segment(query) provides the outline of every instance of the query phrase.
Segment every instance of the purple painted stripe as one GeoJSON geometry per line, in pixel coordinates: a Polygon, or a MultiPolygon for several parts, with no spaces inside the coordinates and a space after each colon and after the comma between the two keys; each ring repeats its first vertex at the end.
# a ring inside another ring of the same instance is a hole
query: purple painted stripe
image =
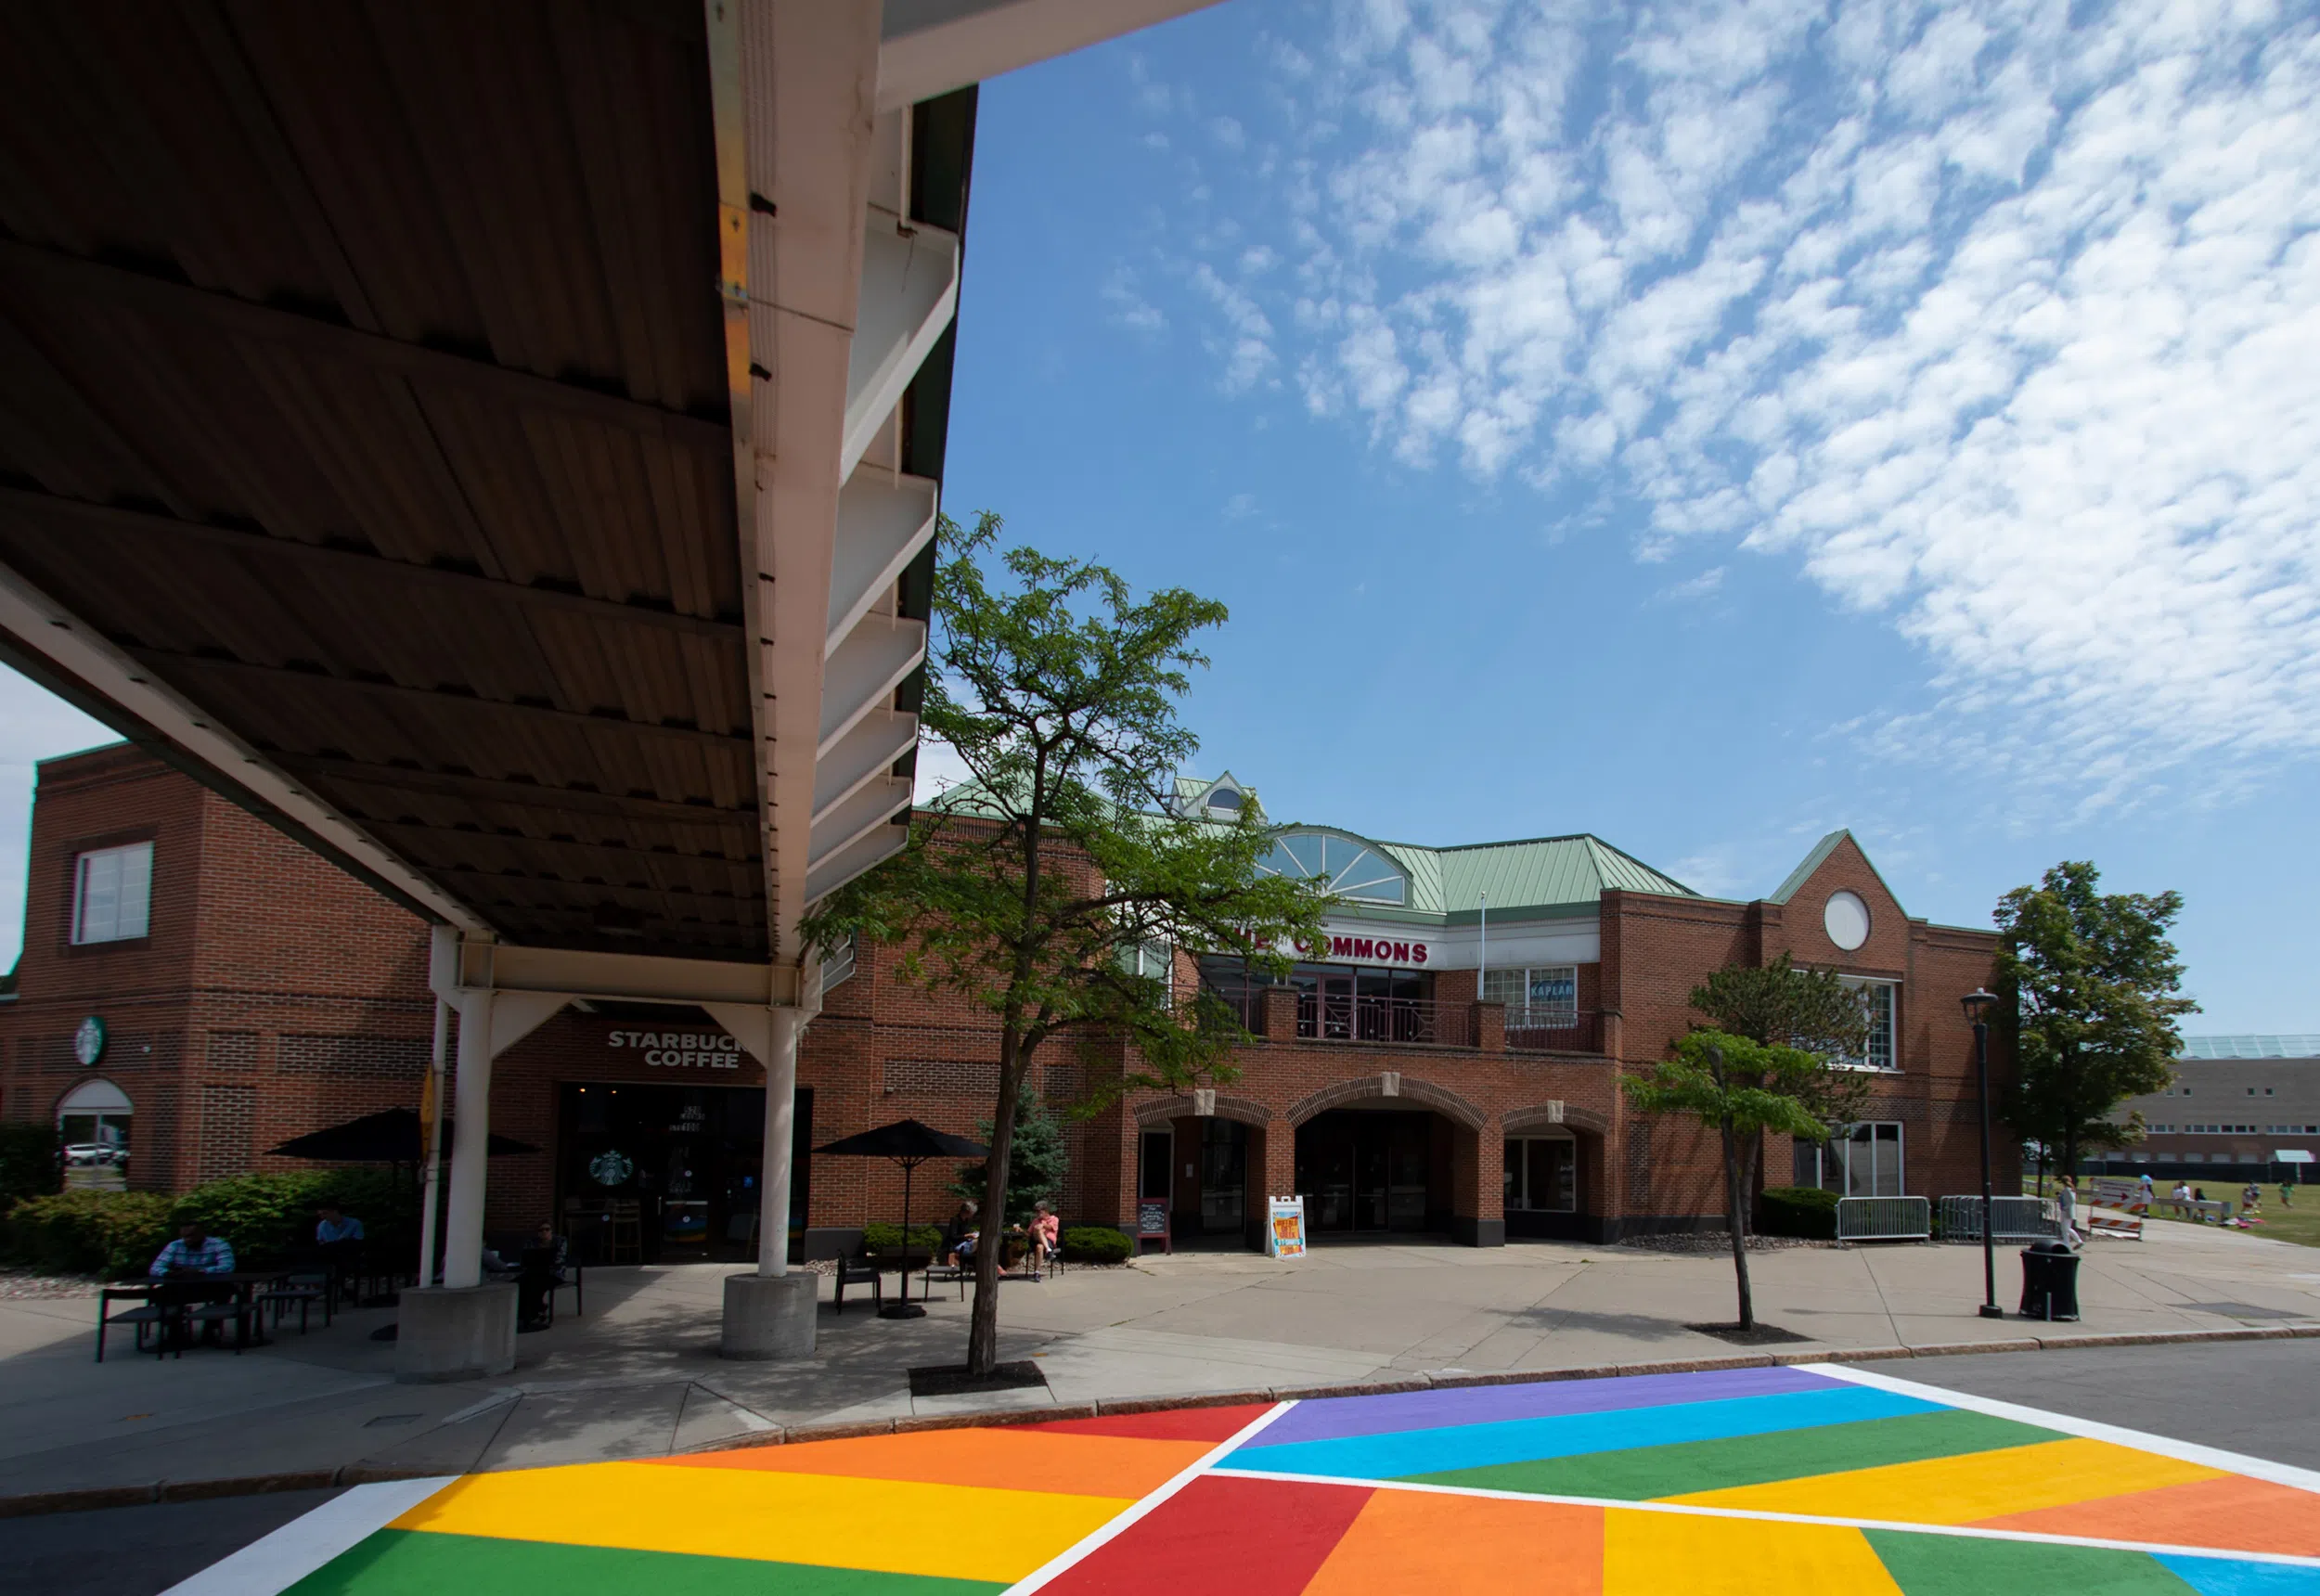
{"type": "Polygon", "coordinates": [[[1297,1405],[1240,1450],[1246,1451],[1309,1441],[1697,1402],[1820,1389],[1844,1384],[1828,1377],[1788,1367],[1765,1368],[1603,1378],[1306,1400],[1297,1405]]]}

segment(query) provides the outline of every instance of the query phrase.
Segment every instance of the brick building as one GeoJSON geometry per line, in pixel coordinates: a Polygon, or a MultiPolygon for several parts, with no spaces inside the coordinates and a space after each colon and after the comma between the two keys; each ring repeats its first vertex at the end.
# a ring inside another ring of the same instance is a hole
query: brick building
{"type": "Polygon", "coordinates": [[[2115,1120],[2141,1113],[2146,1135],[2134,1147],[2099,1153],[2082,1161],[2089,1170],[2220,1181],[2312,1180],[2320,1159],[2320,1035],[2185,1036],[2170,1085],[2158,1092],[2125,1100],[2112,1113],[2115,1120]]]}
{"type": "MultiPolygon", "coordinates": [[[[1686,994],[1714,968],[1789,955],[1859,985],[1875,1021],[1873,1107],[1835,1144],[1767,1148],[1765,1183],[1818,1182],[1865,1194],[1964,1192],[1977,1184],[1971,1039],[1957,998],[1990,979],[1993,933],[1912,920],[1849,832],[1826,837],[1767,898],[1708,899],[1589,834],[1432,850],[1321,827],[1288,827],[1267,868],[1331,878],[1344,901],[1291,980],[1271,985],[1162,952],[1180,988],[1203,982],[1235,1003],[1253,1034],[1232,1081],[1181,1096],[1135,1095],[1070,1122],[1065,1220],[1134,1226],[1141,1200],[1165,1204],[1178,1242],[1253,1241],[1267,1193],[1303,1191],[1315,1239],[1403,1231],[1492,1245],[1511,1236],[1593,1238],[1723,1223],[1714,1141],[1688,1126],[1630,1113],[1615,1086],[1620,1062],[1656,1059],[1694,1022],[1686,994]]],[[[127,1142],[132,1185],[170,1191],[241,1168],[284,1166],[263,1150],[354,1114],[418,1101],[433,1016],[423,922],[190,780],[131,749],[116,746],[43,763],[36,785],[24,951],[0,1027],[0,1113],[127,1142]]],[[[750,1250],[763,1122],[761,1068],[699,1010],[600,1004],[566,1010],[498,1058],[491,1128],[536,1148],[492,1163],[491,1228],[637,1203],[646,1256],[742,1256],[750,1250]]],[[[884,1165],[811,1157],[808,1148],[906,1115],[970,1136],[987,1113],[997,1068],[989,1028],[960,1002],[906,985],[892,949],[867,948],[825,967],[825,1000],[801,1048],[793,1216],[822,1254],[899,1209],[900,1175],[884,1165]]],[[[1100,1044],[1051,1043],[1037,1061],[1037,1086],[1058,1106],[1083,1097],[1122,1061],[1100,1044]]],[[[1256,799],[1231,776],[1181,785],[1180,804],[1223,816],[1256,799]]],[[[947,1202],[931,1169],[918,1182],[922,1215],[947,1202]]],[[[1999,1136],[2000,1182],[2014,1179],[2016,1151],[1999,1136]]]]}

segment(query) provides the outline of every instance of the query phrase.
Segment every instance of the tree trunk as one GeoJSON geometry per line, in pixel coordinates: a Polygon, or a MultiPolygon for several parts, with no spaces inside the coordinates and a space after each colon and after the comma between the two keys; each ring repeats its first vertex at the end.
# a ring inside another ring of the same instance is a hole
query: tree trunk
{"type": "Polygon", "coordinates": [[[1012,1023],[1002,1032],[999,1082],[986,1173],[980,1239],[974,1253],[975,1292],[972,1306],[966,1366],[970,1377],[987,1376],[998,1362],[999,1273],[1003,1252],[1008,1179],[1016,1112],[1025,1061],[1018,1035],[1012,1023]]]}
{"type": "Polygon", "coordinates": [[[1738,1328],[1744,1332],[1754,1329],[1752,1295],[1746,1253],[1746,1223],[1742,1199],[1742,1175],[1739,1150],[1734,1134],[1728,1128],[1721,1132],[1728,1194],[1728,1223],[1737,1285],[1738,1328]]]}

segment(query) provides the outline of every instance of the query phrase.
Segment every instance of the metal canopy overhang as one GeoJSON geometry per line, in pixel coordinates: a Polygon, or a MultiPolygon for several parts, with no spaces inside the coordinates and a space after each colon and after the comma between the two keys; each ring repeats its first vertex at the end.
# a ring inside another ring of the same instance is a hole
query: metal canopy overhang
{"type": "Polygon", "coordinates": [[[811,902],[898,845],[909,802],[978,78],[1192,8],[1205,0],[606,0],[538,7],[438,3],[371,7],[193,3],[134,16],[58,3],[0,8],[0,650],[15,665],[433,919],[521,946],[740,965],[799,962],[795,923],[811,902]]]}

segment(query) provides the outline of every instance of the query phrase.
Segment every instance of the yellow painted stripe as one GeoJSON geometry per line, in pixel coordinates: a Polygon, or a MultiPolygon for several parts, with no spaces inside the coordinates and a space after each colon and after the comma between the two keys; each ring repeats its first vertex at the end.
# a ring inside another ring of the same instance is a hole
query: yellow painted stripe
{"type": "Polygon", "coordinates": [[[1660,1514],[1613,1508],[1605,1512],[1602,1592],[1604,1596],[1758,1596],[1767,1593],[1842,1592],[1846,1596],[1901,1596],[1901,1590],[1861,1531],[1845,1526],[1660,1514]]]}
{"type": "Polygon", "coordinates": [[[469,1475],[394,1520],[392,1528],[718,1556],[1009,1583],[1020,1578],[1133,1504],[1129,1499],[754,1470],[669,1467],[637,1461],[469,1475]]]}
{"type": "Polygon", "coordinates": [[[2223,1472],[2092,1439],[2071,1438],[2021,1447],[1666,1498],[1681,1504],[1930,1525],[1963,1525],[2003,1514],[2070,1505],[2130,1492],[2223,1476],[2223,1472]]]}

